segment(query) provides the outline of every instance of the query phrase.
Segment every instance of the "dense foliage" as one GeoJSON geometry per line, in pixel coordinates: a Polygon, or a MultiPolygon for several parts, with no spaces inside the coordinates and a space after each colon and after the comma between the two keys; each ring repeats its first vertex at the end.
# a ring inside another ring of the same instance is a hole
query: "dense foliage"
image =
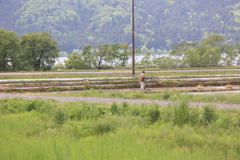
{"type": "Polygon", "coordinates": [[[88,159],[138,159],[142,160],[147,159],[157,159],[161,158],[168,159],[239,159],[240,139],[239,135],[240,127],[239,110],[225,109],[216,109],[212,106],[206,106],[202,108],[189,107],[187,103],[183,102],[167,106],[159,106],[155,104],[149,105],[144,104],[140,105],[131,105],[125,102],[118,104],[114,102],[112,104],[100,103],[72,102],[60,102],[49,100],[47,101],[39,99],[31,100],[18,98],[16,99],[1,99],[0,102],[0,142],[0,156],[4,159],[62,159],[77,159],[81,158],[88,159]]]}
{"type": "MultiPolygon", "coordinates": [[[[150,50],[146,52],[144,56],[140,61],[136,63],[136,67],[143,68],[177,68],[200,67],[214,67],[235,65],[239,65],[240,61],[239,57],[240,53],[240,46],[238,42],[232,44],[228,44],[225,40],[225,37],[220,34],[212,33],[207,35],[199,41],[194,42],[182,43],[173,46],[170,56],[166,55],[165,57],[161,55],[155,54],[150,50]]],[[[128,47],[127,43],[122,43],[119,47],[116,43],[116,45],[102,44],[98,45],[98,48],[93,47],[90,45],[85,46],[81,54],[75,54],[68,55],[68,59],[65,62],[67,69],[78,69],[95,68],[99,69],[104,68],[109,68],[122,66],[127,67],[127,62],[130,57],[131,51],[128,47]]],[[[58,66],[61,68],[63,66],[58,66]]],[[[56,69],[58,68],[56,65],[56,69]]]]}
{"type": "Polygon", "coordinates": [[[45,32],[37,33],[28,33],[23,35],[19,38],[14,31],[8,31],[4,29],[0,28],[0,71],[19,71],[28,70],[26,71],[32,70],[36,71],[41,70],[45,71],[46,70],[50,70],[53,66],[55,64],[55,60],[59,57],[59,52],[58,45],[56,41],[52,37],[49,33],[45,32]]]}
{"type": "MultiPolygon", "coordinates": [[[[16,31],[20,35],[30,32],[39,32],[46,31],[51,33],[58,41],[62,51],[72,52],[73,49],[80,49],[89,44],[95,46],[99,44],[113,44],[125,42],[131,43],[131,1],[127,0],[105,0],[101,1],[93,0],[57,0],[39,1],[23,0],[19,1],[11,0],[2,0],[0,7],[0,27],[4,27],[7,29],[16,31]]],[[[209,1],[205,0],[163,0],[165,1],[153,0],[149,1],[135,0],[135,20],[136,44],[138,48],[144,47],[165,50],[171,49],[171,45],[177,44],[181,42],[194,41],[198,40],[204,36],[204,33],[221,33],[225,35],[227,40],[238,41],[240,28],[239,0],[213,0],[209,1]]]]}
{"type": "Polygon", "coordinates": [[[56,41],[52,38],[50,34],[46,32],[41,32],[43,33],[31,33],[25,34],[20,37],[20,42],[22,51],[21,54],[21,60],[24,67],[24,71],[27,68],[31,68],[36,71],[41,70],[50,70],[55,63],[55,61],[59,56],[60,49],[59,51],[58,46],[58,45],[56,41]]]}
{"type": "Polygon", "coordinates": [[[3,71],[14,70],[16,67],[18,56],[19,51],[20,53],[20,48],[19,39],[16,33],[12,31],[8,31],[4,29],[0,28],[0,71],[3,71]]]}

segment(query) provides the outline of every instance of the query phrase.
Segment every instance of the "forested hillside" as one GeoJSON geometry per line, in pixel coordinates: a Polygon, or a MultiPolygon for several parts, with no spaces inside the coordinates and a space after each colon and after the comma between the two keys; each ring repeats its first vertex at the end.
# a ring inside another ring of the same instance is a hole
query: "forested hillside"
{"type": "MultiPolygon", "coordinates": [[[[25,33],[46,31],[51,33],[54,39],[58,41],[60,49],[63,51],[72,52],[73,49],[83,49],[83,46],[90,44],[92,45],[110,43],[119,43],[126,42],[131,43],[131,0],[0,0],[0,28],[16,31],[19,36],[25,33]]],[[[136,44],[138,48],[143,47],[165,50],[164,49],[170,50],[171,46],[180,42],[195,41],[199,41],[206,33],[221,33],[225,35],[226,40],[240,41],[240,0],[151,0],[135,0],[135,20],[136,44]]]]}

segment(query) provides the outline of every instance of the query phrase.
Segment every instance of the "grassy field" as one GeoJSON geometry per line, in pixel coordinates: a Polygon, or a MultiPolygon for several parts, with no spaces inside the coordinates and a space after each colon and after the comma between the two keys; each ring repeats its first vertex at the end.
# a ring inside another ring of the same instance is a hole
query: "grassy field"
{"type": "Polygon", "coordinates": [[[182,93],[179,91],[170,91],[166,89],[161,92],[157,93],[146,92],[144,93],[138,90],[133,90],[129,89],[121,90],[99,90],[89,89],[91,90],[76,92],[60,92],[48,93],[50,92],[42,93],[26,93],[31,95],[46,96],[50,96],[71,97],[94,97],[111,98],[132,99],[139,99],[160,100],[181,101],[196,102],[217,103],[236,104],[240,104],[240,100],[239,98],[240,94],[207,94],[195,95],[188,93],[182,93]]]}
{"type": "MultiPolygon", "coordinates": [[[[80,159],[89,160],[173,160],[177,159],[182,160],[236,160],[240,159],[240,109],[217,109],[212,106],[206,106],[202,108],[197,108],[189,107],[187,102],[207,102],[240,104],[239,94],[228,95],[224,94],[206,95],[194,95],[166,90],[160,93],[143,93],[139,91],[124,90],[120,91],[98,90],[91,89],[86,91],[76,92],[42,93],[26,93],[32,95],[57,96],[71,96],[120,98],[124,98],[162,100],[170,100],[180,102],[172,105],[164,106],[141,104],[143,105],[129,104],[125,102],[118,104],[114,102],[112,104],[100,103],[74,102],[61,102],[50,100],[44,100],[38,99],[32,100],[11,98],[13,99],[0,99],[0,159],[7,160],[42,160],[46,159],[55,160],[78,160],[80,159]]],[[[130,73],[87,73],[83,73],[75,74],[65,73],[63,74],[41,75],[10,75],[6,76],[0,75],[0,79],[27,79],[50,78],[79,78],[102,77],[130,77],[130,73]]],[[[159,71],[147,73],[148,76],[182,76],[217,75],[238,74],[239,71],[227,71],[220,71],[162,72],[159,71]]]]}
{"type": "Polygon", "coordinates": [[[96,160],[129,160],[135,159],[138,160],[155,160],[159,159],[168,160],[178,159],[183,160],[224,160],[228,159],[235,160],[240,159],[240,110],[224,109],[216,109],[212,106],[206,106],[202,108],[196,108],[188,107],[188,103],[182,102],[176,104],[167,106],[147,105],[131,105],[127,103],[118,104],[114,102],[112,104],[98,103],[74,102],[60,102],[49,100],[47,101],[39,99],[32,100],[22,99],[0,99],[0,158],[6,160],[16,159],[20,160],[47,159],[55,160],[68,159],[73,160],[77,159],[96,160]]]}

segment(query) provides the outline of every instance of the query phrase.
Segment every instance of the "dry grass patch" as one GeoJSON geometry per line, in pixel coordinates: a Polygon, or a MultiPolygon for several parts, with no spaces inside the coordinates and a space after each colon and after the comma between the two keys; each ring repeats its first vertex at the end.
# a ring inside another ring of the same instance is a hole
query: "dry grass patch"
{"type": "Polygon", "coordinates": [[[204,87],[200,85],[199,85],[195,88],[198,90],[204,90],[206,88],[204,87]]]}
{"type": "Polygon", "coordinates": [[[226,85],[225,88],[228,89],[233,89],[233,86],[229,85],[226,85]]]}
{"type": "Polygon", "coordinates": [[[83,84],[89,84],[89,80],[85,80],[84,82],[83,80],[83,84]]]}
{"type": "Polygon", "coordinates": [[[0,90],[3,90],[7,87],[0,86],[0,90]]]}

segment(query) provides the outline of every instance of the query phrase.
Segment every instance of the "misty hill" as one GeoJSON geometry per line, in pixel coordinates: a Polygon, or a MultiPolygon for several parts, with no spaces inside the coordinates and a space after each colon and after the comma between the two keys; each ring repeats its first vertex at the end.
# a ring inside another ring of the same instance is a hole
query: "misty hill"
{"type": "MultiPolygon", "coordinates": [[[[4,28],[15,31],[20,35],[31,32],[40,32],[45,31],[50,32],[55,40],[57,40],[62,51],[72,52],[73,49],[82,49],[84,45],[92,44],[93,45],[108,43],[118,43],[127,42],[131,45],[131,0],[17,0],[0,0],[0,28],[4,28]]],[[[199,41],[206,33],[222,33],[227,40],[240,41],[240,4],[239,0],[152,0],[135,0],[135,19],[136,45],[138,48],[143,47],[159,49],[171,49],[171,45],[181,42],[194,41],[199,41]]]]}

